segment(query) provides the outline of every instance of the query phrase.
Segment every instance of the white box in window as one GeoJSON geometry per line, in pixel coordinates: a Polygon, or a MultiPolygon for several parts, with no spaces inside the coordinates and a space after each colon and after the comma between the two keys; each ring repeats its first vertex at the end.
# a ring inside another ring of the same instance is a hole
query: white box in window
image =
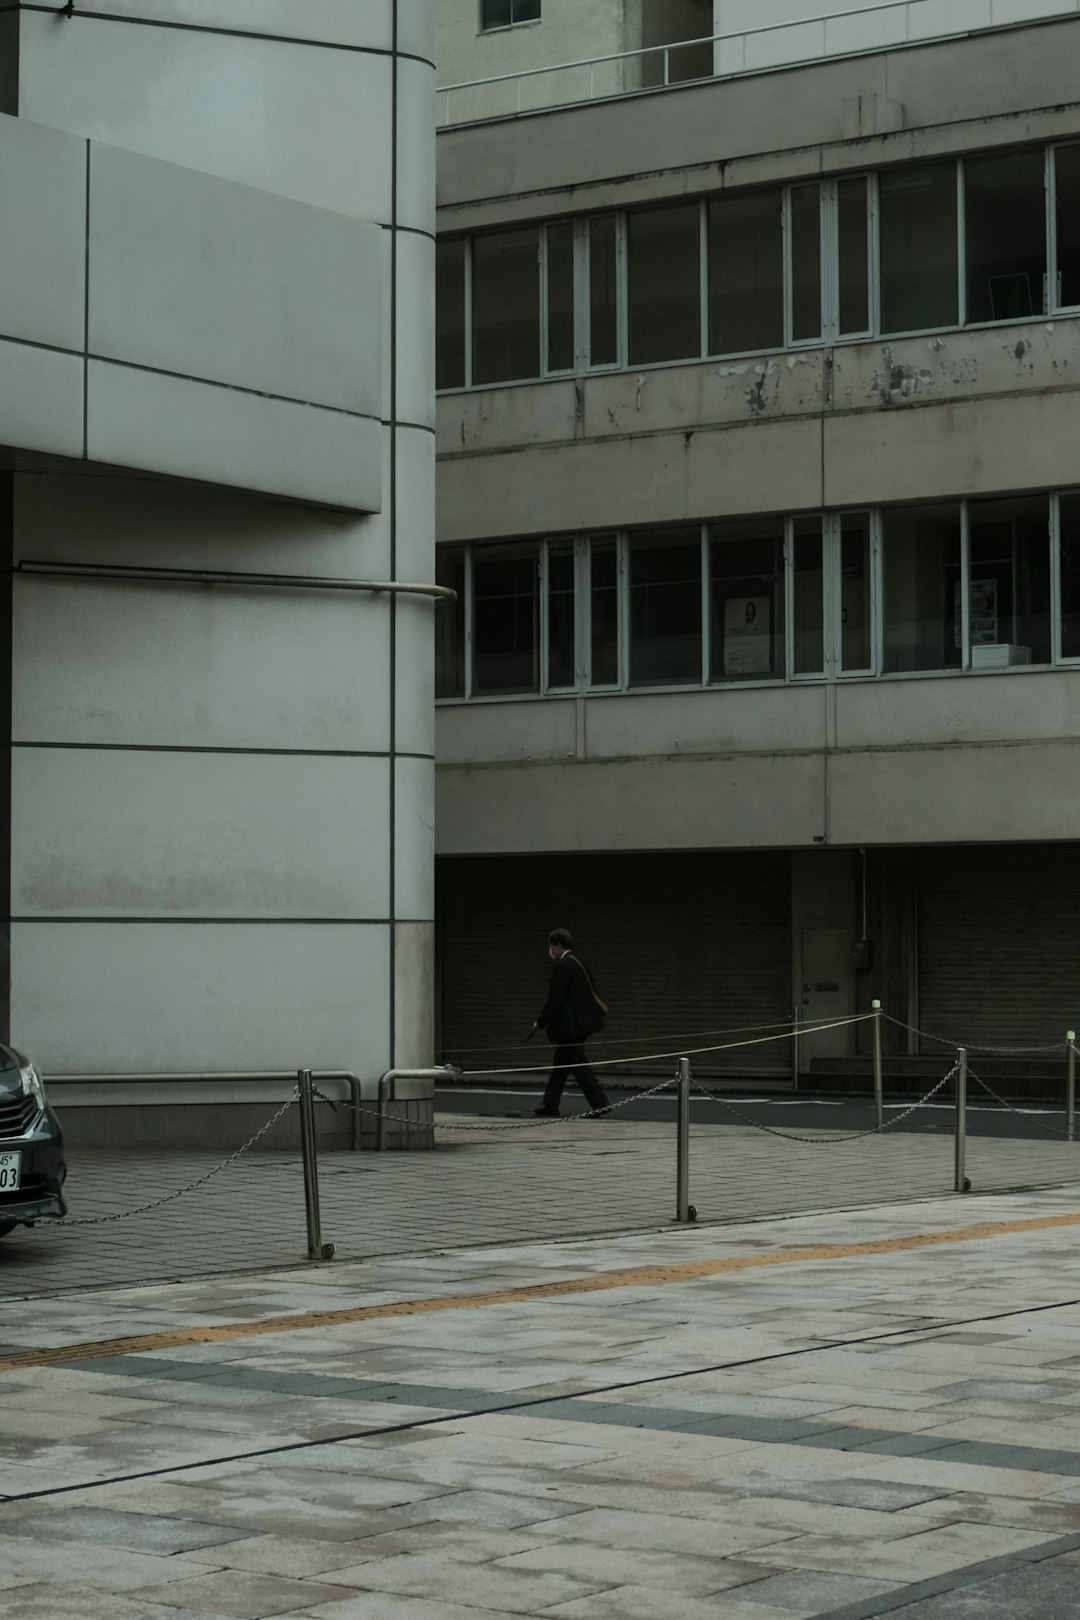
{"type": "Polygon", "coordinates": [[[971,652],[973,669],[990,669],[1031,664],[1031,649],[1025,646],[1003,643],[991,643],[972,646],[971,652]]]}

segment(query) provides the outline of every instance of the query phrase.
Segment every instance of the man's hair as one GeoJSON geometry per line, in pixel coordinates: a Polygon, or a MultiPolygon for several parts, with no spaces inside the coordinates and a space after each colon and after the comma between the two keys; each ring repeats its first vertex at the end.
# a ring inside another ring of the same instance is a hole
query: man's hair
{"type": "Polygon", "coordinates": [[[561,947],[565,950],[573,950],[573,939],[571,933],[563,928],[557,928],[549,933],[548,940],[549,945],[556,945],[561,947]]]}

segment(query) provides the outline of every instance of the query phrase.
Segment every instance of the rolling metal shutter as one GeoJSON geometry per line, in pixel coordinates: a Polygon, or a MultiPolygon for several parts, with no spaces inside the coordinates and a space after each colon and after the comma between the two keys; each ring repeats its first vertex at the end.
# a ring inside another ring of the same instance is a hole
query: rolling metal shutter
{"type": "MultiPolygon", "coordinates": [[[[437,902],[440,954],[441,1033],[444,1059],[472,1068],[544,1063],[545,1037],[522,1044],[544,999],[549,973],[545,936],[555,926],[569,927],[611,1011],[605,1033],[589,1043],[594,1058],[666,1051],[674,1043],[708,1045],[710,1031],[791,1018],[791,865],[787,854],[711,854],[593,855],[445,859],[438,867],[437,902]]],[[[790,1046],[780,1041],[727,1057],[695,1059],[697,1072],[790,1073],[790,1046]]]]}
{"type": "MultiPolygon", "coordinates": [[[[1063,1040],[1067,1029],[1080,1027],[1080,845],[1048,844],[941,849],[919,855],[919,1023],[922,1029],[964,1044],[1037,1045],[1063,1040]]],[[[923,1042],[924,1051],[942,1051],[942,1047],[923,1042]]]]}

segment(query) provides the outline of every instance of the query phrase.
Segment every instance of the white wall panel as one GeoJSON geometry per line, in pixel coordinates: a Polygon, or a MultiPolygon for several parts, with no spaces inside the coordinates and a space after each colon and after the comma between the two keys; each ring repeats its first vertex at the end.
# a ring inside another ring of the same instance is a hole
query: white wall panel
{"type": "Polygon", "coordinates": [[[397,346],[397,414],[397,420],[435,429],[434,381],[435,377],[435,244],[429,237],[402,231],[397,237],[398,308],[410,313],[398,323],[397,346]]]}
{"type": "Polygon", "coordinates": [[[389,780],[386,760],[321,758],[316,766],[306,757],[64,749],[15,749],[12,766],[12,914],[17,916],[100,917],[382,919],[388,914],[388,871],[376,853],[389,847],[389,780]]]}
{"type": "MultiPolygon", "coordinates": [[[[390,707],[385,678],[389,663],[389,618],[384,600],[374,596],[103,581],[27,578],[15,581],[12,726],[16,741],[153,746],[386,751],[390,741],[390,707]]],[[[431,616],[429,603],[414,610],[431,616]]]]}
{"type": "Polygon", "coordinates": [[[157,22],[192,28],[217,29],[383,51],[393,48],[393,0],[311,0],[219,0],[95,0],[94,11],[105,16],[139,22],[157,22]]]}
{"type": "Polygon", "coordinates": [[[361,510],[379,511],[383,500],[380,460],[381,430],[373,419],[242,393],[229,388],[92,360],[89,365],[87,416],[90,460],[361,510]]]}
{"type": "Polygon", "coordinates": [[[404,59],[398,63],[398,105],[397,138],[400,169],[398,195],[398,225],[434,234],[435,230],[436,173],[435,168],[435,97],[431,70],[426,64],[404,59]]]}
{"type": "MultiPolygon", "coordinates": [[[[506,701],[440,705],[436,712],[437,759],[440,765],[542,760],[574,759],[577,747],[575,702],[561,699],[522,702],[506,701]]],[[[628,753],[640,751],[636,748],[624,750],[628,753]]]]}
{"type": "Polygon", "coordinates": [[[379,315],[383,304],[380,233],[377,226],[94,142],[91,146],[89,272],[89,350],[95,356],[264,392],[372,416],[381,414],[379,315]]]}
{"type": "MultiPolygon", "coordinates": [[[[435,928],[433,923],[397,924],[395,931],[395,1065],[404,1068],[425,1068],[433,1065],[435,1051],[435,928]]],[[[404,1083],[400,1094],[406,1094],[404,1083]]]]}
{"type": "Polygon", "coordinates": [[[396,578],[402,581],[429,583],[434,580],[435,555],[433,537],[436,491],[435,439],[431,432],[400,428],[397,435],[397,471],[396,578]]]}
{"type": "Polygon", "coordinates": [[[0,329],[2,335],[79,351],[83,347],[85,308],[86,143],[14,117],[0,116],[0,329]]]}
{"type": "Polygon", "coordinates": [[[397,601],[398,655],[396,662],[396,747],[399,752],[433,755],[435,746],[434,676],[435,660],[435,627],[438,615],[453,609],[429,600],[402,595],[397,601]]]}
{"type": "Polygon", "coordinates": [[[46,1072],[149,1072],[344,1067],[376,1075],[389,1066],[389,927],[16,924],[13,930],[12,1031],[46,1072]]]}
{"type": "Polygon", "coordinates": [[[77,356],[0,340],[0,444],[75,458],[81,457],[83,449],[83,360],[77,356]]]}
{"type": "Polygon", "coordinates": [[[285,48],[277,41],[185,30],[58,21],[54,14],[24,12],[21,18],[21,115],[39,122],[357,217],[387,223],[391,215],[392,57],[308,46],[285,48]]]}
{"type": "Polygon", "coordinates": [[[434,917],[434,784],[435,770],[433,761],[418,759],[398,759],[395,766],[396,776],[395,812],[395,915],[410,921],[426,921],[434,917]]]}

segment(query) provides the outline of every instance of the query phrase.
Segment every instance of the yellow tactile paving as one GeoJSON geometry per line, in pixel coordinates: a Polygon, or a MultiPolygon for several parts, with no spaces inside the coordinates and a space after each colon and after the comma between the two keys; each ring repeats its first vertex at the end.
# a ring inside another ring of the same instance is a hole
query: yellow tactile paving
{"type": "Polygon", "coordinates": [[[649,1287],[700,1280],[765,1267],[832,1261],[908,1251],[925,1247],[984,1240],[1008,1235],[1080,1226],[1080,1213],[1008,1221],[990,1222],[863,1242],[796,1248],[663,1265],[644,1266],[513,1288],[269,1317],[263,1319],[181,1329],[28,1351],[0,1357],[0,1371],[52,1365],[210,1343],[401,1317],[513,1304],[621,1288],[649,1287]]]}

